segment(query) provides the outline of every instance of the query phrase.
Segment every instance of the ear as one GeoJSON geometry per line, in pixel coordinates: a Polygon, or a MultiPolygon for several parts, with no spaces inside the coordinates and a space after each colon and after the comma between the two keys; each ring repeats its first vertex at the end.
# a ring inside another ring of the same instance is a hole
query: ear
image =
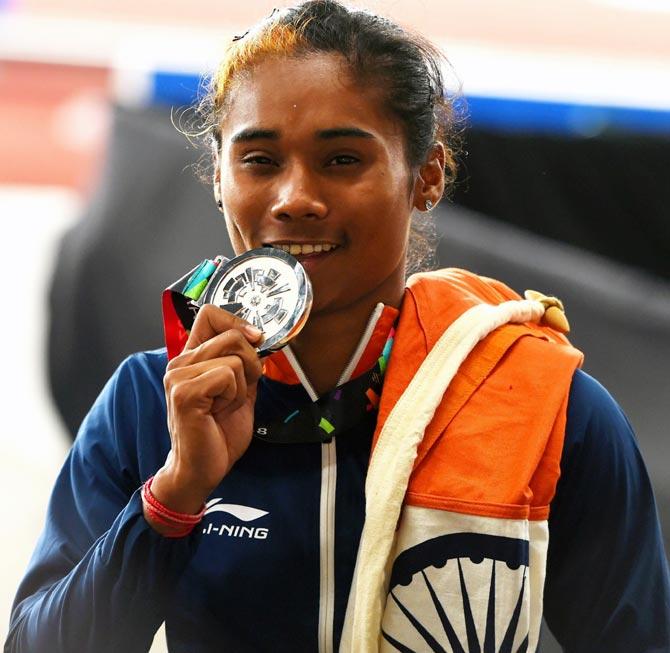
{"type": "Polygon", "coordinates": [[[213,182],[213,190],[214,198],[217,204],[217,206],[221,207],[221,200],[220,177],[220,173],[218,167],[214,175],[213,182]]]}
{"type": "Polygon", "coordinates": [[[215,171],[213,177],[213,192],[215,201],[219,210],[223,212],[222,200],[221,193],[221,180],[219,160],[218,153],[214,160],[215,171]]]}
{"type": "Polygon", "coordinates": [[[445,187],[445,148],[442,142],[437,141],[432,147],[425,161],[420,167],[415,181],[414,194],[414,208],[424,212],[436,206],[442,197],[445,187]]]}

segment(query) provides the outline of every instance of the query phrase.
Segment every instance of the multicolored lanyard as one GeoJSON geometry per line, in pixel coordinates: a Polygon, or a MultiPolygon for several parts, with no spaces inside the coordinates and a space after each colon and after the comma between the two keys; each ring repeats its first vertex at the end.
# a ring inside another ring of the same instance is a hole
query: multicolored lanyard
{"type": "Polygon", "coordinates": [[[268,402],[257,402],[254,421],[254,436],[267,442],[276,443],[324,443],[356,426],[363,417],[377,411],[381,395],[383,380],[392,349],[395,332],[394,326],[390,331],[381,355],[371,369],[329,392],[313,402],[306,399],[304,403],[287,413],[285,409],[268,407],[268,402]]]}

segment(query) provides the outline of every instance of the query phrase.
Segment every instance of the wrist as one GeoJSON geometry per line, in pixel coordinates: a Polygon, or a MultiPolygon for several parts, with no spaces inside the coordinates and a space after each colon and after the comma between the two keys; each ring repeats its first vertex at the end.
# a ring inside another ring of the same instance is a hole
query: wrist
{"type": "Polygon", "coordinates": [[[179,538],[189,535],[192,531],[201,521],[205,512],[205,504],[201,503],[198,512],[179,512],[164,505],[155,495],[152,487],[155,477],[151,477],[144,484],[141,489],[144,516],[153,529],[166,537],[179,538]]]}
{"type": "Polygon", "coordinates": [[[203,487],[194,480],[188,480],[182,475],[177,473],[172,467],[164,466],[154,476],[151,485],[151,490],[156,499],[168,509],[179,513],[190,514],[197,514],[212,490],[203,487]]]}

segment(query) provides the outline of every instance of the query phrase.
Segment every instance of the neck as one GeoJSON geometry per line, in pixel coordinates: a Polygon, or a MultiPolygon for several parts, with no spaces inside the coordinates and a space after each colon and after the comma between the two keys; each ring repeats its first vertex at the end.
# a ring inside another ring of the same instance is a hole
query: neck
{"type": "Polygon", "coordinates": [[[398,307],[402,299],[404,284],[387,292],[377,292],[363,297],[355,302],[335,311],[319,311],[312,314],[300,335],[290,345],[307,377],[317,393],[321,395],[335,388],[345,368],[350,361],[358,345],[372,313],[376,305],[381,302],[387,305],[398,307]]]}

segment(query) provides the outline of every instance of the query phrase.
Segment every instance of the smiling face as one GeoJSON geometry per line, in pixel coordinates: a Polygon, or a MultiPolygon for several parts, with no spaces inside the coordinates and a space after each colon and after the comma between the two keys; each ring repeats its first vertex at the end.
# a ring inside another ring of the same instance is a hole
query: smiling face
{"type": "Polygon", "coordinates": [[[384,111],[378,90],[362,88],[352,81],[340,55],[315,54],[304,57],[275,57],[267,59],[237,79],[229,96],[229,107],[221,127],[221,147],[215,180],[226,218],[230,238],[236,253],[267,245],[280,247],[293,253],[304,265],[314,286],[314,312],[340,310],[362,300],[372,306],[379,301],[397,304],[402,294],[408,233],[417,184],[407,164],[401,125],[384,111]]]}

